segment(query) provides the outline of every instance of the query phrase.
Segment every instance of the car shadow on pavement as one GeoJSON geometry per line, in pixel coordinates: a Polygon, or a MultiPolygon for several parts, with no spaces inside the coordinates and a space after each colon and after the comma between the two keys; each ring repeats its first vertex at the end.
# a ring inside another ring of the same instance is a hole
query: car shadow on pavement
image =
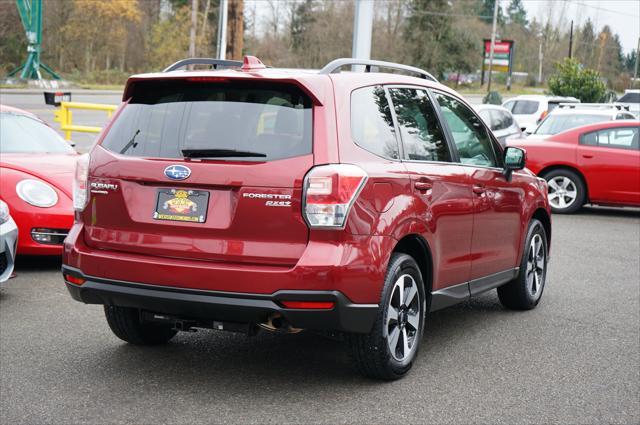
{"type": "MultiPolygon", "coordinates": [[[[199,330],[194,333],[180,333],[166,346],[142,347],[122,343],[109,334],[112,343],[98,353],[99,359],[92,359],[92,373],[96,374],[95,379],[115,379],[124,383],[139,380],[158,383],[162,382],[179,387],[200,384],[203,395],[222,390],[232,394],[250,390],[254,387],[271,388],[277,385],[279,392],[298,391],[302,388],[320,388],[325,385],[339,382],[366,387],[379,385],[379,382],[361,377],[354,369],[349,357],[347,343],[339,339],[332,339],[307,331],[299,334],[274,334],[262,332],[253,337],[219,331],[199,330]]],[[[440,351],[449,349],[465,342],[468,332],[474,332],[473,327],[480,321],[486,322],[483,326],[490,326],[492,316],[511,314],[500,305],[496,297],[487,296],[429,315],[422,351],[417,361],[439,355],[440,351]]]]}
{"type": "Polygon", "coordinates": [[[582,216],[623,217],[636,218],[640,218],[640,208],[633,208],[629,207],[621,208],[613,207],[591,206],[585,206],[576,213],[575,214],[582,216]]]}
{"type": "Polygon", "coordinates": [[[19,255],[16,257],[15,270],[16,274],[18,274],[22,271],[42,271],[61,270],[62,259],[61,256],[39,256],[19,255]]]}

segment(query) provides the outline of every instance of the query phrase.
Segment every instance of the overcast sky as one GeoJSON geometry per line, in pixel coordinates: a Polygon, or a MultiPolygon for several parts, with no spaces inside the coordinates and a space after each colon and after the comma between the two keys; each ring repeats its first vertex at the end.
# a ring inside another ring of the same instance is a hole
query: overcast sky
{"type": "MultiPolygon", "coordinates": [[[[530,18],[535,17],[538,21],[545,22],[551,17],[553,22],[558,22],[563,12],[567,22],[574,18],[575,24],[581,24],[589,18],[594,22],[595,29],[599,30],[605,25],[609,25],[613,33],[617,33],[620,37],[625,53],[637,48],[638,40],[640,36],[640,0],[522,0],[530,18]]],[[[504,8],[509,4],[509,0],[500,0],[504,8]]]]}

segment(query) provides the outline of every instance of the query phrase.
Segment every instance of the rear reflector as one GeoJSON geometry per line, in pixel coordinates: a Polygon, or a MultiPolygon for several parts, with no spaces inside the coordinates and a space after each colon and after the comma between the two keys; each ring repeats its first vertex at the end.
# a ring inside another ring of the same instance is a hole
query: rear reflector
{"type": "Polygon", "coordinates": [[[282,301],[281,303],[285,308],[298,309],[332,309],[336,303],[332,302],[327,302],[305,301],[282,301]]]}
{"type": "Polygon", "coordinates": [[[64,277],[67,282],[77,285],[81,285],[85,283],[86,281],[86,279],[73,276],[66,274],[65,273],[64,277]]]}

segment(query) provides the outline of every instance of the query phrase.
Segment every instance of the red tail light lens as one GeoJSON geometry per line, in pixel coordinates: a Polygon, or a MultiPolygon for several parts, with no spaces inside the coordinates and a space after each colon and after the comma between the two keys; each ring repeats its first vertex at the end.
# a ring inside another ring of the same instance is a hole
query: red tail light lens
{"type": "Polygon", "coordinates": [[[367,180],[367,173],[357,166],[349,164],[330,164],[313,168],[307,175],[304,186],[304,216],[310,228],[343,228],[352,205],[367,180]]]}
{"type": "Polygon", "coordinates": [[[87,204],[89,198],[88,179],[89,165],[90,159],[88,154],[85,154],[78,157],[76,165],[75,175],[72,186],[73,192],[73,206],[76,211],[83,211],[87,204]]]}
{"type": "Polygon", "coordinates": [[[305,301],[281,301],[282,305],[286,308],[297,309],[332,309],[336,303],[332,302],[327,302],[305,301]]]}
{"type": "Polygon", "coordinates": [[[81,285],[85,283],[86,281],[86,279],[73,276],[66,274],[65,273],[64,277],[67,282],[77,285],[81,285]]]}
{"type": "Polygon", "coordinates": [[[538,123],[542,121],[548,114],[548,111],[543,111],[540,116],[538,120],[538,123]]]}

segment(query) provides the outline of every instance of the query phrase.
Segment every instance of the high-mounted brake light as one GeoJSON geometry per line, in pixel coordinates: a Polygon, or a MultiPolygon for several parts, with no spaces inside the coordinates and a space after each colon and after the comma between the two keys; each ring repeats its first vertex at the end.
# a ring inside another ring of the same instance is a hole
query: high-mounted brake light
{"type": "Polygon", "coordinates": [[[186,79],[189,82],[229,82],[229,78],[217,77],[190,77],[186,79]]]}
{"type": "Polygon", "coordinates": [[[78,211],[83,211],[88,202],[89,196],[88,180],[89,164],[90,159],[88,154],[83,154],[78,159],[76,164],[75,177],[73,181],[73,208],[78,211]]]}
{"type": "Polygon", "coordinates": [[[332,164],[315,167],[306,175],[304,186],[304,217],[310,228],[344,228],[351,207],[367,180],[367,173],[357,166],[349,164],[332,164]]]}

